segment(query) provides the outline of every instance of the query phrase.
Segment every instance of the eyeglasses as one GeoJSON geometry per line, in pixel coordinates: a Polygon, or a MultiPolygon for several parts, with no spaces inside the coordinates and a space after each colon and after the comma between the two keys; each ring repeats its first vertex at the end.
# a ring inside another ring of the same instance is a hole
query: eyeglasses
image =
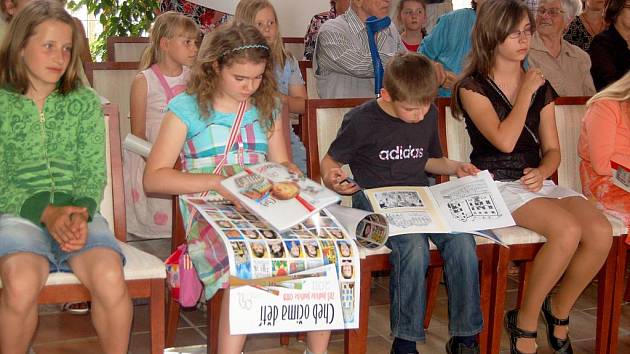
{"type": "Polygon", "coordinates": [[[519,39],[523,37],[523,36],[526,38],[531,38],[532,34],[532,30],[529,28],[522,30],[517,30],[508,34],[508,38],[515,39],[519,39]]]}
{"type": "Polygon", "coordinates": [[[558,8],[549,8],[549,9],[542,7],[538,7],[537,9],[537,13],[542,16],[543,16],[546,14],[547,14],[551,17],[555,17],[564,12],[562,9],[558,8]]]}

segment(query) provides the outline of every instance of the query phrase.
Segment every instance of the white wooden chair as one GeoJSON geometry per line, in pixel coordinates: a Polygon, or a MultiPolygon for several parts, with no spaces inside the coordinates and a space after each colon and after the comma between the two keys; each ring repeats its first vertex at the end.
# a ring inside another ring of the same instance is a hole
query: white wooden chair
{"type": "MultiPolygon", "coordinates": [[[[505,242],[510,245],[510,249],[498,247],[496,270],[492,303],[492,321],[486,322],[491,334],[491,344],[488,353],[499,353],[503,321],[508,265],[510,261],[522,262],[521,269],[521,278],[517,303],[520,304],[526,283],[529,264],[545,241],[543,236],[525,228],[516,226],[494,230],[495,232],[505,242]]],[[[558,98],[556,102],[556,120],[561,148],[562,160],[557,173],[558,184],[581,192],[579,173],[579,160],[577,149],[581,119],[585,111],[584,107],[587,97],[572,98],[558,98]]],[[[623,237],[615,237],[610,253],[608,258],[599,275],[596,348],[596,353],[615,353],[607,348],[610,332],[611,304],[615,282],[618,249],[622,247],[623,237]]],[[[439,99],[440,125],[445,127],[443,137],[447,147],[447,156],[452,159],[462,161],[470,161],[469,157],[472,150],[464,122],[452,117],[449,99],[439,99]]],[[[609,217],[615,236],[624,236],[628,232],[619,220],[609,217]]]]}
{"type": "Polygon", "coordinates": [[[288,52],[297,60],[301,60],[304,56],[304,51],[305,47],[304,42],[304,37],[282,37],[282,41],[285,49],[288,52]]]}
{"type": "MultiPolygon", "coordinates": [[[[306,141],[309,177],[317,182],[321,180],[319,164],[336,136],[344,116],[349,110],[369,100],[368,98],[357,98],[353,99],[311,99],[307,100],[308,121],[305,126],[307,139],[306,141]]],[[[361,255],[361,278],[359,328],[345,331],[345,353],[364,354],[367,349],[368,316],[372,273],[390,269],[389,258],[389,249],[384,247],[376,251],[359,248],[361,255]]],[[[490,315],[492,268],[496,246],[481,238],[475,238],[478,244],[477,251],[479,261],[481,301],[484,323],[488,323],[490,315]]],[[[425,319],[417,319],[423,322],[424,327],[428,328],[442,272],[443,261],[435,246],[431,244],[429,268],[427,276],[427,301],[425,319]]],[[[483,353],[488,345],[488,333],[486,329],[480,334],[480,346],[483,353]]],[[[343,204],[350,205],[351,200],[344,196],[343,204]]],[[[345,172],[350,172],[345,165],[345,172]]]]}
{"type": "Polygon", "coordinates": [[[150,42],[148,37],[109,37],[107,40],[107,60],[113,62],[136,62],[140,61],[142,54],[150,42]]]}
{"type": "MultiPolygon", "coordinates": [[[[139,250],[126,243],[126,219],[125,212],[120,139],[118,132],[118,113],[116,105],[105,105],[106,139],[107,183],[104,193],[104,198],[100,206],[100,212],[106,218],[120,245],[126,258],[124,274],[130,296],[134,298],[148,298],[150,306],[151,354],[157,354],[164,353],[164,302],[166,272],[163,262],[154,256],[139,250]]],[[[39,304],[48,304],[72,302],[90,301],[90,294],[73,273],[51,273],[39,297],[39,304]]]]}

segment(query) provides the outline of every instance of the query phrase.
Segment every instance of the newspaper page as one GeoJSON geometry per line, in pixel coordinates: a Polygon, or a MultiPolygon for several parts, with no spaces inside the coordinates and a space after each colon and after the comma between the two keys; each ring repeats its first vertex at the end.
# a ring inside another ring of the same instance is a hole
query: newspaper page
{"type": "Polygon", "coordinates": [[[630,191],[630,166],[625,166],[618,163],[614,161],[611,161],[611,165],[613,169],[612,182],[613,184],[629,193],[630,191]]]}
{"type": "Polygon", "coordinates": [[[321,185],[301,175],[291,173],[287,168],[277,163],[268,162],[245,168],[245,171],[230,177],[222,181],[222,185],[238,198],[241,203],[252,212],[268,222],[275,231],[284,231],[298,223],[317,213],[321,209],[340,200],[337,194],[321,185]]]}
{"type": "Polygon", "coordinates": [[[213,227],[223,240],[228,251],[231,279],[230,304],[231,334],[240,334],[284,332],[353,328],[358,328],[360,289],[359,253],[356,245],[334,217],[324,209],[280,234],[267,223],[252,213],[238,210],[231,205],[212,203],[201,198],[183,197],[189,203],[193,205],[213,227]]]}
{"type": "Polygon", "coordinates": [[[389,236],[412,233],[440,233],[463,232],[476,234],[490,239],[495,242],[503,244],[501,240],[489,230],[496,228],[506,227],[515,225],[510,213],[488,171],[483,171],[474,176],[469,176],[428,187],[391,187],[371,189],[364,191],[375,212],[385,214],[389,225],[389,236]]]}

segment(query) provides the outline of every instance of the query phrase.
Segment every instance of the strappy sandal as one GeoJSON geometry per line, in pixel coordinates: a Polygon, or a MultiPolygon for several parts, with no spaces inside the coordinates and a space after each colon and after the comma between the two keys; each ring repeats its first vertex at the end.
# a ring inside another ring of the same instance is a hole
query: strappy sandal
{"type": "Polygon", "coordinates": [[[90,304],[89,302],[70,302],[66,303],[63,303],[61,309],[62,312],[67,312],[71,314],[78,315],[84,315],[88,313],[89,312],[90,304]]]}
{"type": "Polygon", "coordinates": [[[552,314],[551,305],[551,297],[547,296],[544,302],[541,310],[547,331],[547,338],[550,346],[556,354],[573,354],[572,347],[568,336],[564,339],[560,339],[554,336],[554,332],[555,326],[569,326],[569,318],[563,319],[558,319],[552,314]]]}
{"type": "Polygon", "coordinates": [[[517,320],[518,310],[514,309],[506,313],[504,317],[504,324],[510,338],[510,354],[531,354],[529,353],[524,353],[518,350],[516,346],[516,343],[519,338],[537,338],[537,332],[533,331],[529,331],[523,330],[517,327],[517,320]]]}

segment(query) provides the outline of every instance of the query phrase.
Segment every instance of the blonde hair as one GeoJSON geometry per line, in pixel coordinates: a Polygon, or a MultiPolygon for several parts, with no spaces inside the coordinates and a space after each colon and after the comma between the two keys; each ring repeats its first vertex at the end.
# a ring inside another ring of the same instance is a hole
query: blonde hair
{"type": "Polygon", "coordinates": [[[589,99],[586,106],[589,106],[597,101],[606,99],[611,100],[625,102],[630,104],[630,72],[627,72],[625,75],[602,90],[589,99]]]}
{"type": "Polygon", "coordinates": [[[278,21],[278,17],[274,7],[268,0],[240,0],[235,10],[234,21],[248,24],[256,26],[255,19],[258,12],[266,8],[270,8],[273,12],[276,23],[277,31],[273,43],[269,43],[273,60],[282,67],[284,67],[286,59],[290,54],[285,51],[280,33],[280,27],[278,21]]]}
{"type": "Polygon", "coordinates": [[[192,34],[197,35],[198,30],[196,24],[193,20],[182,14],[173,11],[169,11],[159,15],[155,20],[150,32],[150,43],[143,53],[140,61],[139,70],[144,70],[157,63],[162,60],[160,46],[161,40],[164,38],[170,39],[182,32],[188,34],[192,34]]]}
{"type": "Polygon", "coordinates": [[[212,111],[212,105],[219,91],[221,70],[236,63],[266,63],[265,69],[260,86],[252,96],[252,102],[259,112],[259,120],[263,128],[269,133],[273,126],[273,114],[279,99],[270,51],[264,37],[254,26],[240,23],[232,23],[221,26],[207,35],[201,48],[196,61],[192,67],[187,92],[192,95],[196,95],[199,108],[202,113],[205,109],[210,115],[212,111]]]}
{"type": "MultiPolygon", "coordinates": [[[[473,74],[478,73],[485,77],[490,76],[493,65],[494,66],[497,47],[505,41],[510,33],[514,31],[524,18],[529,18],[532,34],[535,30],[535,19],[525,3],[519,0],[486,0],[477,11],[477,19],[474,25],[471,35],[471,48],[467,56],[465,68],[460,76],[463,79],[473,74]]],[[[454,86],[451,97],[454,117],[461,116],[462,108],[458,96],[458,91],[461,81],[458,81],[454,86]]]]}
{"type": "Polygon", "coordinates": [[[419,53],[403,52],[395,54],[386,66],[383,81],[383,85],[385,89],[394,101],[416,104],[429,104],[436,98],[438,89],[436,73],[431,61],[419,53]]]}
{"type": "Polygon", "coordinates": [[[65,94],[77,88],[81,84],[78,75],[81,65],[79,57],[79,51],[81,40],[73,19],[58,2],[43,0],[33,0],[23,10],[12,19],[0,48],[0,87],[10,87],[21,94],[25,94],[31,84],[28,73],[28,69],[22,57],[22,51],[26,46],[29,40],[34,34],[37,27],[45,21],[58,21],[68,25],[72,31],[72,46],[69,64],[59,81],[58,88],[60,93],[65,94]]]}

